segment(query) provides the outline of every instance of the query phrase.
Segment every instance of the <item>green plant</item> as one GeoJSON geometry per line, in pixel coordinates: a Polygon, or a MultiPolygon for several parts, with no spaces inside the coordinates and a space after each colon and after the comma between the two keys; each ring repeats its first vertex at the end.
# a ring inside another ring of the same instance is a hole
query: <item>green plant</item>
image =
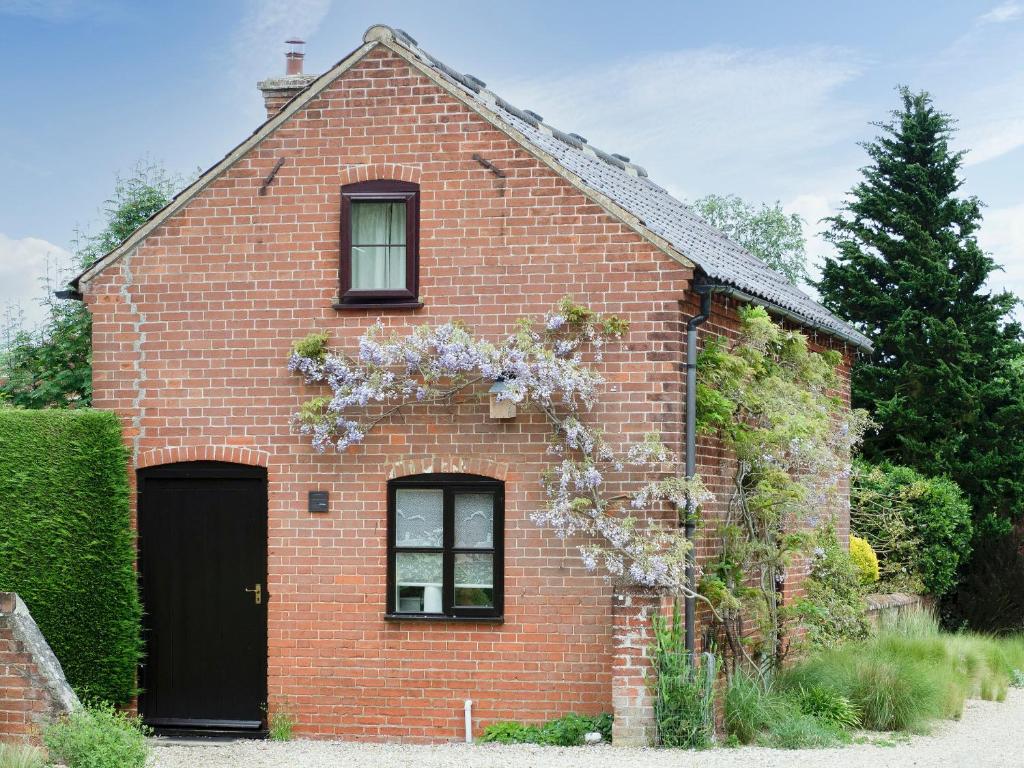
{"type": "MultiPolygon", "coordinates": [[[[881,428],[865,437],[863,454],[872,461],[891,460],[929,476],[947,476],[961,487],[973,510],[976,535],[1006,534],[1024,506],[1024,353],[1020,325],[1013,317],[1018,301],[1012,292],[991,290],[990,277],[999,267],[977,242],[983,214],[981,200],[963,193],[963,151],[955,149],[955,119],[937,109],[928,93],[899,88],[898,107],[875,140],[864,145],[869,159],[840,213],[829,219],[828,239],[836,246],[835,258],[826,258],[818,288],[824,305],[863,331],[873,343],[873,352],[856,361],[851,375],[853,404],[871,409],[881,428]]],[[[941,594],[957,581],[948,566],[960,553],[928,547],[939,582],[926,587],[933,594],[941,594]]]]}
{"type": "MultiPolygon", "coordinates": [[[[27,330],[18,322],[2,329],[3,345],[0,349],[0,402],[8,401],[15,406],[29,408],[63,408],[88,407],[92,395],[91,314],[83,302],[54,299],[53,291],[65,285],[52,286],[47,278],[42,300],[49,313],[40,330],[27,330]]],[[[153,214],[167,204],[182,182],[157,166],[139,163],[128,178],[117,178],[112,198],[105,202],[105,228],[94,236],[77,235],[74,244],[76,267],[85,267],[118,245],[153,214]]]]}
{"type": "Polygon", "coordinates": [[[600,732],[605,743],[610,743],[612,738],[612,716],[607,713],[595,716],[572,713],[539,725],[529,724],[513,721],[504,721],[493,723],[487,726],[479,740],[483,743],[500,743],[504,744],[529,743],[551,746],[577,746],[583,744],[585,734],[592,732],[600,732]]]}
{"type": "Polygon", "coordinates": [[[149,747],[146,740],[148,730],[137,717],[119,711],[107,704],[94,704],[78,710],[61,720],[46,727],[43,732],[43,741],[52,758],[56,758],[71,768],[143,768],[149,755],[149,747]]]}
{"type": "Polygon", "coordinates": [[[895,591],[925,592],[937,596],[945,595],[956,586],[958,571],[971,552],[972,525],[970,505],[959,487],[947,478],[927,477],[908,467],[895,466],[885,462],[875,465],[860,461],[855,463],[851,487],[851,527],[859,536],[863,536],[877,553],[883,588],[895,591]]]}
{"type": "Polygon", "coordinates": [[[1010,685],[1015,688],[1024,688],[1024,670],[1018,669],[1014,669],[1011,673],[1010,685]]]}
{"type": "Polygon", "coordinates": [[[479,739],[481,743],[497,743],[506,744],[527,743],[542,744],[540,727],[515,721],[500,721],[488,725],[479,739]]]}
{"type": "Polygon", "coordinates": [[[757,738],[759,733],[769,727],[770,723],[778,718],[781,713],[780,701],[772,692],[768,686],[745,669],[740,667],[731,676],[727,686],[724,703],[724,717],[726,730],[730,737],[742,744],[752,744],[757,738]]]}
{"type": "Polygon", "coordinates": [[[742,668],[734,672],[728,684],[724,704],[725,726],[730,738],[741,744],[759,743],[771,747],[791,749],[832,746],[846,739],[844,731],[855,724],[856,716],[855,708],[849,701],[828,691],[810,687],[787,691],[764,681],[742,668]]]}
{"type": "Polygon", "coordinates": [[[678,604],[673,607],[671,624],[657,614],[652,617],[654,640],[652,655],[655,674],[655,699],[654,710],[660,744],[669,747],[702,748],[709,746],[714,738],[714,700],[717,675],[717,660],[713,654],[703,654],[701,662],[686,650],[681,616],[678,604]]]}
{"type": "Polygon", "coordinates": [[[813,716],[801,712],[797,707],[782,710],[780,717],[770,723],[768,729],[759,739],[759,743],[773,748],[790,749],[824,748],[834,746],[848,739],[841,729],[813,716]]]}
{"type": "Polygon", "coordinates": [[[31,746],[0,743],[0,768],[43,768],[46,762],[44,754],[39,750],[31,746]]]}
{"type": "Polygon", "coordinates": [[[833,726],[843,729],[850,729],[859,726],[861,715],[859,708],[845,696],[840,694],[833,690],[819,685],[813,685],[807,687],[799,686],[794,695],[794,699],[802,713],[816,718],[833,726]]]}
{"type": "Polygon", "coordinates": [[[868,541],[855,535],[850,535],[850,558],[859,575],[860,583],[864,586],[868,586],[878,581],[880,577],[878,557],[868,541]]]}
{"type": "Polygon", "coordinates": [[[78,692],[123,705],[135,694],[135,676],[141,650],[140,629],[141,610],[137,590],[134,541],[130,516],[126,450],[122,442],[120,423],[114,413],[87,410],[0,410],[0,590],[19,592],[63,667],[69,682],[78,692]]]}
{"type": "Polygon", "coordinates": [[[269,738],[274,741],[290,741],[293,737],[293,731],[296,724],[294,716],[287,709],[282,709],[269,714],[268,720],[269,730],[269,738]]]}
{"type": "Polygon", "coordinates": [[[847,641],[865,637],[867,633],[866,605],[861,584],[861,577],[850,553],[841,546],[831,525],[815,533],[810,574],[805,581],[805,596],[795,603],[794,613],[807,629],[807,638],[813,648],[835,647],[847,641]]]}
{"type": "Polygon", "coordinates": [[[920,611],[906,613],[882,626],[878,634],[867,639],[811,654],[779,676],[779,684],[799,703],[802,692],[817,688],[845,698],[858,710],[861,724],[870,730],[917,732],[925,730],[938,718],[959,718],[966,698],[977,697],[998,700],[1004,698],[1015,667],[1024,664],[1024,643],[1018,638],[1000,638],[969,633],[949,633],[941,631],[935,615],[920,611]]]}

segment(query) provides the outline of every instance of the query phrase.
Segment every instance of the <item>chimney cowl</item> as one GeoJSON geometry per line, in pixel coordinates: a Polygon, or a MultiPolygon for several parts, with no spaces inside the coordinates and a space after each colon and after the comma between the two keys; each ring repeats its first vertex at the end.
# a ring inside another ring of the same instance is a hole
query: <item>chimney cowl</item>
{"type": "Polygon", "coordinates": [[[273,117],[290,100],[317,79],[317,75],[303,73],[304,49],[305,42],[295,37],[286,41],[288,48],[285,55],[286,61],[286,72],[284,76],[272,77],[258,82],[257,86],[263,95],[268,118],[273,117]]]}
{"type": "Polygon", "coordinates": [[[297,38],[293,38],[286,41],[288,48],[286,52],[286,76],[292,77],[303,74],[303,62],[305,54],[304,47],[306,42],[297,38]]]}

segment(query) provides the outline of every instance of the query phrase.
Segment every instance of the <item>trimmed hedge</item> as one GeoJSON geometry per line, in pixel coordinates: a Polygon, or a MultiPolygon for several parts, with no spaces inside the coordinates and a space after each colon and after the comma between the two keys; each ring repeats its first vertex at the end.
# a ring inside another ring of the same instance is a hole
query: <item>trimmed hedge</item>
{"type": "Polygon", "coordinates": [[[87,410],[17,410],[0,408],[0,590],[19,592],[62,665],[70,684],[80,695],[124,705],[136,692],[136,669],[142,649],[140,634],[141,609],[134,569],[135,549],[130,517],[127,457],[117,417],[111,413],[87,410]]]}

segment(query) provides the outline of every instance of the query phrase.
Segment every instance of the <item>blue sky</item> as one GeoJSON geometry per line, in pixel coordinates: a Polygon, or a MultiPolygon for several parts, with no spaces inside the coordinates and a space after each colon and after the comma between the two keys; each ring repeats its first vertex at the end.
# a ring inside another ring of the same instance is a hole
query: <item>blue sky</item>
{"type": "Polygon", "coordinates": [[[357,46],[366,27],[379,22],[403,28],[440,59],[480,78],[511,103],[540,112],[549,123],[586,136],[594,146],[627,155],[648,169],[653,179],[685,199],[711,192],[736,193],[751,201],[778,201],[807,219],[811,260],[829,252],[816,222],[839,206],[866,158],[856,143],[870,138],[896,102],[897,83],[931,91],[939,107],[959,118],[959,145],[972,150],[967,159],[965,190],[988,203],[980,241],[1007,269],[993,283],[1024,291],[1024,0],[976,2],[631,2],[416,2],[297,0],[133,2],[126,0],[0,0],[0,50],[4,51],[5,108],[0,127],[0,306],[18,304],[32,321],[41,275],[64,264],[76,228],[94,229],[115,177],[146,157],[186,176],[208,166],[251,132],[264,114],[255,81],[283,71],[283,40],[295,34],[307,39],[307,71],[322,71],[357,46]]]}

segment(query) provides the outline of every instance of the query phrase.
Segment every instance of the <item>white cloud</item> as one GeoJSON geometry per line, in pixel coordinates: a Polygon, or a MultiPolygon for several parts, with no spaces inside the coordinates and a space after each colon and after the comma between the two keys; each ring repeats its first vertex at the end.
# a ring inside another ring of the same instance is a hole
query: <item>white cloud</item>
{"type": "Polygon", "coordinates": [[[255,72],[261,78],[284,74],[284,41],[293,36],[307,39],[317,31],[332,6],[332,0],[257,0],[248,4],[247,9],[234,36],[233,47],[234,60],[248,78],[255,72]]]}
{"type": "Polygon", "coordinates": [[[26,322],[31,325],[43,319],[45,312],[39,301],[43,294],[43,282],[48,275],[54,276],[65,271],[70,260],[70,255],[65,249],[39,238],[29,237],[14,239],[0,233],[0,313],[10,308],[19,309],[24,313],[26,322]]]}
{"type": "Polygon", "coordinates": [[[1002,156],[1024,145],[1024,73],[1014,71],[1004,77],[996,78],[985,86],[969,92],[954,104],[953,111],[958,120],[957,145],[970,148],[965,160],[965,166],[977,165],[1002,156]]]}
{"type": "Polygon", "coordinates": [[[993,288],[1010,290],[1020,297],[1024,297],[1024,203],[1013,206],[986,210],[984,214],[984,221],[978,235],[979,244],[1003,267],[1003,271],[994,273],[989,282],[993,288]]]}
{"type": "Polygon", "coordinates": [[[978,17],[979,22],[985,24],[1000,24],[1012,21],[1021,17],[1024,12],[1024,7],[1019,2],[1005,2],[995,7],[978,17]]]}
{"type": "Polygon", "coordinates": [[[542,113],[547,122],[564,130],[582,133],[596,146],[607,151],[622,153],[652,170],[652,177],[675,193],[689,198],[713,191],[745,193],[740,187],[753,178],[758,180],[758,193],[767,198],[796,194],[798,187],[785,184],[792,176],[820,175],[820,150],[845,142],[849,148],[870,116],[842,98],[838,91],[861,73],[861,58],[847,49],[825,47],[761,50],[710,47],[643,55],[618,61],[599,69],[494,83],[495,90],[515,105],[542,113]]]}

